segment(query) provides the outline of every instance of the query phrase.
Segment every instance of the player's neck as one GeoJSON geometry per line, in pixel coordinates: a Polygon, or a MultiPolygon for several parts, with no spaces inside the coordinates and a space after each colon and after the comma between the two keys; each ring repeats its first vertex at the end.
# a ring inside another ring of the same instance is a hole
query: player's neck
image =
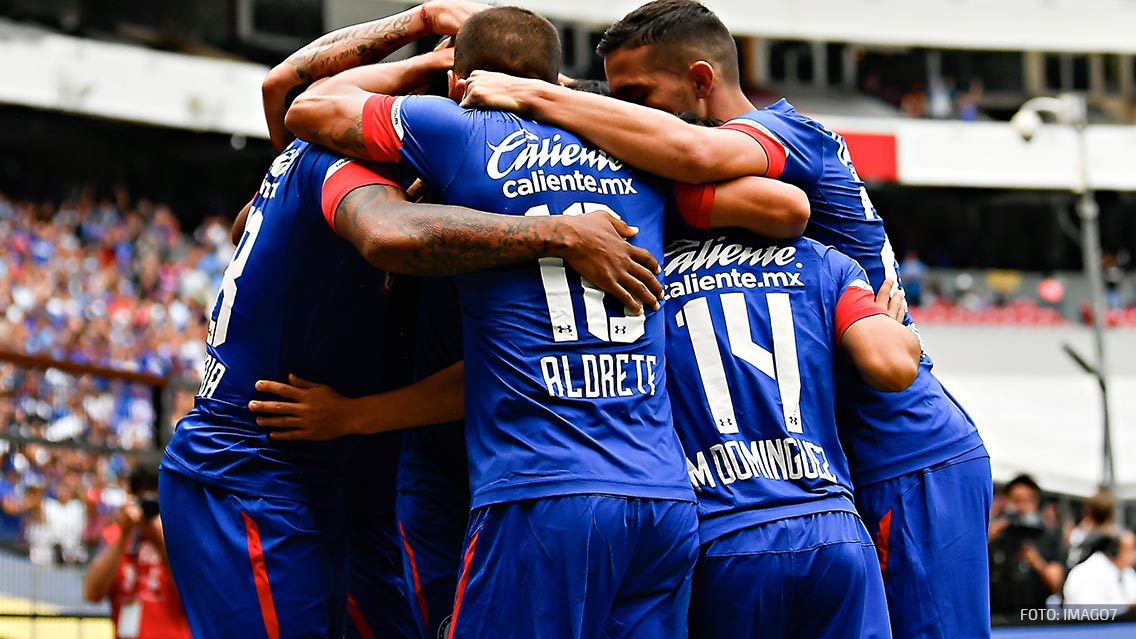
{"type": "Polygon", "coordinates": [[[740,87],[728,88],[722,87],[707,98],[707,117],[726,122],[755,109],[740,87]]]}

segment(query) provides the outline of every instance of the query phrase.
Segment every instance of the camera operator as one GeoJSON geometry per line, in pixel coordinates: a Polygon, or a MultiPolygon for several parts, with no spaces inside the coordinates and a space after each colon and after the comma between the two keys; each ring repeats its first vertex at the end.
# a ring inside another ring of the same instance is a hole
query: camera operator
{"type": "Polygon", "coordinates": [[[1018,615],[1022,609],[1046,607],[1046,598],[1060,591],[1064,577],[1063,554],[1061,536],[1057,531],[1046,528],[1040,515],[1040,488],[1030,475],[1021,475],[1010,481],[1005,490],[1007,504],[1002,514],[992,518],[989,531],[989,543],[991,578],[991,608],[993,614],[1018,615]]]}
{"type": "Polygon", "coordinates": [[[97,602],[109,597],[117,639],[190,639],[189,625],[169,569],[158,504],[158,475],[155,467],[138,464],[130,479],[130,495],[113,522],[102,532],[104,546],[91,563],[85,578],[84,593],[87,600],[97,602]]]}

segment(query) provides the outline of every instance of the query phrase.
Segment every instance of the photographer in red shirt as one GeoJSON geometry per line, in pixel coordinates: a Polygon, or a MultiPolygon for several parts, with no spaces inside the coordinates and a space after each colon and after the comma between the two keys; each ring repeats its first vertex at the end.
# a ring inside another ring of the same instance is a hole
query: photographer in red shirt
{"type": "Polygon", "coordinates": [[[86,600],[97,602],[109,597],[117,639],[191,639],[189,625],[169,569],[158,506],[158,475],[155,467],[140,464],[130,476],[130,496],[113,523],[104,529],[102,535],[104,546],[92,562],[85,577],[84,592],[86,600]]]}

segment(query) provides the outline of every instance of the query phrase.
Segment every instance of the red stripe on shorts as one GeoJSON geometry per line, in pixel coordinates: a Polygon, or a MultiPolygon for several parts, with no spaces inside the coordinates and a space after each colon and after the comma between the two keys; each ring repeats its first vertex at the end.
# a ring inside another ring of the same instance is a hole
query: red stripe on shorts
{"type": "Polygon", "coordinates": [[[398,525],[399,532],[403,542],[403,546],[410,565],[415,596],[422,616],[424,628],[430,629],[428,608],[421,585],[420,578],[413,550],[406,537],[403,525],[399,520],[398,525]]]}
{"type": "Polygon", "coordinates": [[[890,540],[892,515],[893,511],[890,508],[883,516],[879,522],[876,540],[876,545],[879,561],[881,573],[886,583],[887,575],[887,568],[890,540]]]}
{"type": "Polygon", "coordinates": [[[376,639],[376,636],[367,622],[363,614],[354,597],[349,592],[347,604],[348,615],[357,631],[362,639],[376,639]]]}
{"type": "Polygon", "coordinates": [[[248,550],[259,603],[268,639],[279,639],[280,635],[278,619],[271,591],[258,525],[247,514],[242,512],[246,530],[248,550]]]}
{"type": "Polygon", "coordinates": [[[455,604],[447,639],[453,639],[463,598],[468,582],[470,569],[480,530],[472,536],[468,547],[464,555],[462,569],[456,595],[455,604]]]}

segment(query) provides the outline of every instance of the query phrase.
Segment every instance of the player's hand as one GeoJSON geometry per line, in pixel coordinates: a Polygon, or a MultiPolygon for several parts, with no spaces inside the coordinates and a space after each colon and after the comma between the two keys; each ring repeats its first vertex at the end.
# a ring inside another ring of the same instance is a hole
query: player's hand
{"type": "Polygon", "coordinates": [[[884,282],[876,296],[875,302],[881,309],[885,310],[890,317],[898,322],[903,323],[906,317],[908,309],[905,292],[901,289],[897,287],[897,281],[889,279],[884,282]]]}
{"type": "Polygon", "coordinates": [[[164,539],[163,530],[159,515],[151,519],[141,521],[137,526],[140,536],[144,539],[154,544],[164,544],[164,539]]]}
{"type": "Polygon", "coordinates": [[[258,426],[277,429],[269,434],[270,439],[278,441],[299,440],[328,440],[353,433],[353,420],[352,401],[339,394],[329,386],[308,381],[290,374],[288,384],[260,379],[255,386],[258,391],[282,397],[289,401],[251,401],[248,406],[251,411],[267,415],[257,417],[258,426]]]}
{"type": "Polygon", "coordinates": [[[993,541],[999,537],[1005,530],[1008,526],[1009,521],[1004,518],[996,518],[991,521],[988,528],[988,540],[993,541]]]}
{"type": "Polygon", "coordinates": [[[1040,553],[1032,541],[1024,541],[1018,554],[1020,559],[1030,564],[1036,571],[1041,572],[1045,567],[1048,562],[1044,558],[1040,553]]]}
{"type": "Polygon", "coordinates": [[[608,211],[600,211],[578,216],[559,216],[558,218],[567,230],[567,247],[560,255],[570,267],[601,289],[615,296],[634,314],[642,314],[644,305],[651,310],[656,310],[663,293],[662,285],[658,279],[659,265],[654,256],[645,249],[631,245],[627,240],[638,233],[638,229],[630,226],[608,211]]]}
{"type": "Polygon", "coordinates": [[[523,115],[533,97],[533,91],[546,83],[539,80],[521,78],[501,73],[484,71],[473,71],[467,79],[459,81],[459,87],[463,87],[462,107],[489,110],[506,111],[523,115]]]}
{"type": "Polygon", "coordinates": [[[489,5],[463,0],[430,0],[424,4],[424,9],[427,20],[427,25],[435,35],[455,35],[469,17],[491,7],[489,5]]]}

